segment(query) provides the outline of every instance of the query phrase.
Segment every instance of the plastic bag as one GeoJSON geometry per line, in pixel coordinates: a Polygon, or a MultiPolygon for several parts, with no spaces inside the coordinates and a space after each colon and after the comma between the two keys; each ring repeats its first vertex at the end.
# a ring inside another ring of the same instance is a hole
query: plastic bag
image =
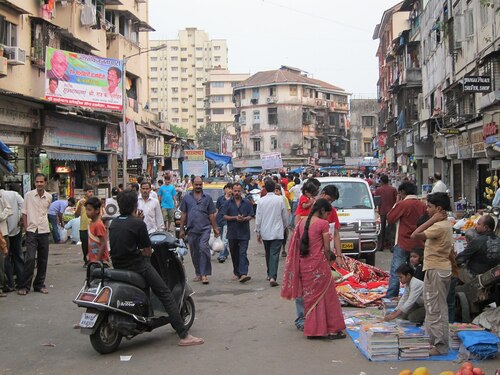
{"type": "Polygon", "coordinates": [[[58,226],[59,236],[61,241],[67,241],[68,237],[68,233],[66,229],[63,228],[58,226]]]}
{"type": "Polygon", "coordinates": [[[217,237],[216,237],[213,242],[211,247],[214,252],[219,252],[223,251],[224,247],[224,243],[220,237],[221,236],[217,237]]]}

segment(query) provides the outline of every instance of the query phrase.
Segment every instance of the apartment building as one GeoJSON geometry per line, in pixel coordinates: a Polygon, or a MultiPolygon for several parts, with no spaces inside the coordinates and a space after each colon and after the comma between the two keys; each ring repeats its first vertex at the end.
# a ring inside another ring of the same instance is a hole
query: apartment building
{"type": "MultiPolygon", "coordinates": [[[[89,3],[79,0],[57,1],[44,1],[2,0],[0,4],[0,120],[0,139],[14,151],[11,162],[15,173],[7,178],[22,181],[22,175],[40,171],[50,175],[57,173],[64,174],[64,182],[67,186],[66,194],[71,194],[82,187],[91,170],[95,170],[105,189],[117,185],[121,166],[120,149],[118,140],[120,136],[119,123],[122,118],[121,110],[104,109],[100,107],[90,107],[83,101],[69,105],[63,103],[46,100],[45,82],[46,66],[52,66],[47,74],[49,78],[56,62],[51,60],[55,54],[48,47],[64,51],[59,54],[67,66],[64,77],[59,79],[59,88],[69,89],[71,82],[81,82],[81,78],[98,80],[101,85],[110,84],[104,72],[91,77],[87,70],[77,68],[82,61],[69,61],[78,54],[121,60],[125,56],[138,55],[126,60],[126,75],[122,77],[123,70],[118,69],[115,74],[119,87],[116,92],[120,109],[122,105],[121,86],[125,85],[126,118],[137,125],[141,156],[146,154],[146,140],[143,129],[153,123],[154,117],[147,109],[149,99],[148,66],[149,60],[146,54],[139,54],[150,47],[147,32],[154,29],[148,24],[148,5],[146,1],[131,0],[109,1],[99,0],[89,3]]],[[[156,132],[149,148],[151,157],[163,157],[163,138],[156,132]]],[[[147,168],[145,164],[138,160],[130,163],[130,174],[139,173],[147,168]]],[[[109,64],[123,65],[115,61],[109,64]]],[[[67,92],[59,95],[64,99],[67,92]]]]}
{"type": "Polygon", "coordinates": [[[236,113],[236,107],[233,101],[233,88],[240,83],[250,77],[250,74],[243,74],[231,73],[225,69],[213,69],[208,71],[207,80],[205,83],[205,104],[206,124],[222,124],[230,135],[235,135],[234,120],[236,113]]]}
{"type": "Polygon", "coordinates": [[[374,153],[372,146],[372,142],[376,134],[378,123],[379,104],[376,99],[351,99],[350,104],[350,153],[351,157],[372,157],[374,153]]]}
{"type": "Polygon", "coordinates": [[[164,45],[165,48],[150,54],[150,81],[151,109],[160,114],[163,121],[187,129],[190,135],[194,137],[197,128],[206,125],[205,106],[204,102],[205,96],[205,83],[208,77],[208,70],[215,68],[220,69],[228,69],[228,52],[226,40],[216,39],[211,40],[205,31],[194,28],[189,28],[179,31],[177,40],[150,40],[151,48],[164,45]]]}
{"type": "Polygon", "coordinates": [[[267,152],[280,152],[285,167],[296,167],[309,164],[320,165],[343,164],[344,157],[348,155],[348,143],[349,139],[347,118],[349,111],[348,99],[350,94],[340,87],[309,77],[300,69],[282,65],[280,69],[268,71],[258,72],[234,87],[234,98],[237,111],[235,127],[237,135],[235,148],[237,157],[233,159],[233,166],[240,169],[261,167],[260,154],[267,152]]]}

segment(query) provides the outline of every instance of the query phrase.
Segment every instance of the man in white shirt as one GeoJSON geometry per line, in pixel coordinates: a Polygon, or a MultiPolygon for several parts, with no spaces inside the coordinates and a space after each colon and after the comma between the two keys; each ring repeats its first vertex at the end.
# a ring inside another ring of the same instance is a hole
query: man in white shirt
{"type": "Polygon", "coordinates": [[[4,291],[10,292],[15,290],[14,275],[17,277],[17,283],[19,283],[22,276],[24,264],[24,260],[22,248],[22,234],[20,226],[21,214],[22,207],[24,200],[18,192],[9,190],[9,191],[1,189],[0,194],[4,197],[7,204],[11,207],[12,213],[7,219],[8,234],[4,233],[4,237],[8,236],[9,242],[9,254],[5,261],[5,271],[7,278],[7,286],[4,291]]]}
{"type": "Polygon", "coordinates": [[[164,229],[164,225],[163,218],[160,205],[159,200],[151,197],[151,185],[149,182],[143,181],[140,187],[140,195],[138,199],[138,210],[140,217],[142,217],[147,227],[149,235],[150,234],[158,231],[162,231],[164,229]]]}
{"type": "Polygon", "coordinates": [[[8,291],[7,280],[5,276],[4,265],[7,258],[8,252],[7,245],[5,241],[8,235],[8,229],[7,218],[12,215],[12,211],[11,207],[7,202],[3,194],[0,193],[0,232],[3,238],[2,241],[2,248],[0,252],[0,297],[5,297],[6,295],[2,290],[8,291]]]}
{"type": "Polygon", "coordinates": [[[272,287],[280,285],[277,282],[277,276],[280,253],[281,248],[284,237],[284,228],[286,228],[288,220],[288,213],[283,200],[281,196],[275,195],[275,183],[271,178],[265,180],[265,187],[267,194],[261,198],[257,206],[256,219],[256,227],[257,239],[259,243],[264,243],[265,250],[268,279],[272,287]]]}
{"type": "Polygon", "coordinates": [[[441,173],[437,172],[435,173],[434,174],[434,178],[435,182],[432,189],[431,194],[434,193],[440,192],[445,193],[447,192],[447,186],[441,180],[441,173]]]}

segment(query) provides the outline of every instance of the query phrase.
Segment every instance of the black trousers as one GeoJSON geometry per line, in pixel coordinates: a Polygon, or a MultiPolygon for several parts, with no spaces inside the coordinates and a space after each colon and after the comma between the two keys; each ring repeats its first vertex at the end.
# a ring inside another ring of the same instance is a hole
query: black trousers
{"type": "Polygon", "coordinates": [[[8,237],[9,247],[9,252],[8,256],[5,260],[5,271],[7,278],[7,283],[9,287],[13,288],[15,287],[14,278],[14,274],[17,278],[17,286],[22,281],[24,264],[24,258],[22,248],[22,232],[20,231],[17,235],[8,237]]]}
{"type": "Polygon", "coordinates": [[[45,287],[45,281],[48,261],[49,249],[49,233],[42,233],[44,234],[30,232],[26,231],[26,248],[25,261],[22,280],[19,285],[19,289],[23,289],[30,290],[33,282],[33,287],[35,290],[39,290],[45,287]],[[33,280],[35,265],[35,257],[36,259],[36,265],[37,271],[35,279],[33,280]]]}
{"type": "Polygon", "coordinates": [[[84,262],[87,263],[88,249],[88,230],[81,230],[79,231],[80,235],[80,238],[82,251],[83,257],[84,262]]]}
{"type": "Polygon", "coordinates": [[[151,289],[162,303],[171,320],[171,324],[180,338],[183,339],[188,335],[188,331],[185,326],[181,316],[174,297],[169,288],[153,266],[150,264],[148,259],[140,270],[132,270],[142,275],[151,289]]]}

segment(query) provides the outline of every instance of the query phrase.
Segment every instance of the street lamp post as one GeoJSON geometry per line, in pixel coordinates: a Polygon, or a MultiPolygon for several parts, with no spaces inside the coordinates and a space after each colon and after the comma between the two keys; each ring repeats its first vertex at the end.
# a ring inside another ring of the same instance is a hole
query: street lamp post
{"type": "Polygon", "coordinates": [[[126,93],[126,65],[129,59],[136,56],[152,51],[157,51],[165,48],[168,46],[165,44],[159,46],[148,49],[132,55],[128,56],[123,55],[122,60],[122,122],[123,126],[122,130],[123,148],[122,146],[123,152],[122,158],[123,168],[123,184],[125,189],[128,183],[127,158],[127,140],[126,117],[127,100],[126,93]]]}

